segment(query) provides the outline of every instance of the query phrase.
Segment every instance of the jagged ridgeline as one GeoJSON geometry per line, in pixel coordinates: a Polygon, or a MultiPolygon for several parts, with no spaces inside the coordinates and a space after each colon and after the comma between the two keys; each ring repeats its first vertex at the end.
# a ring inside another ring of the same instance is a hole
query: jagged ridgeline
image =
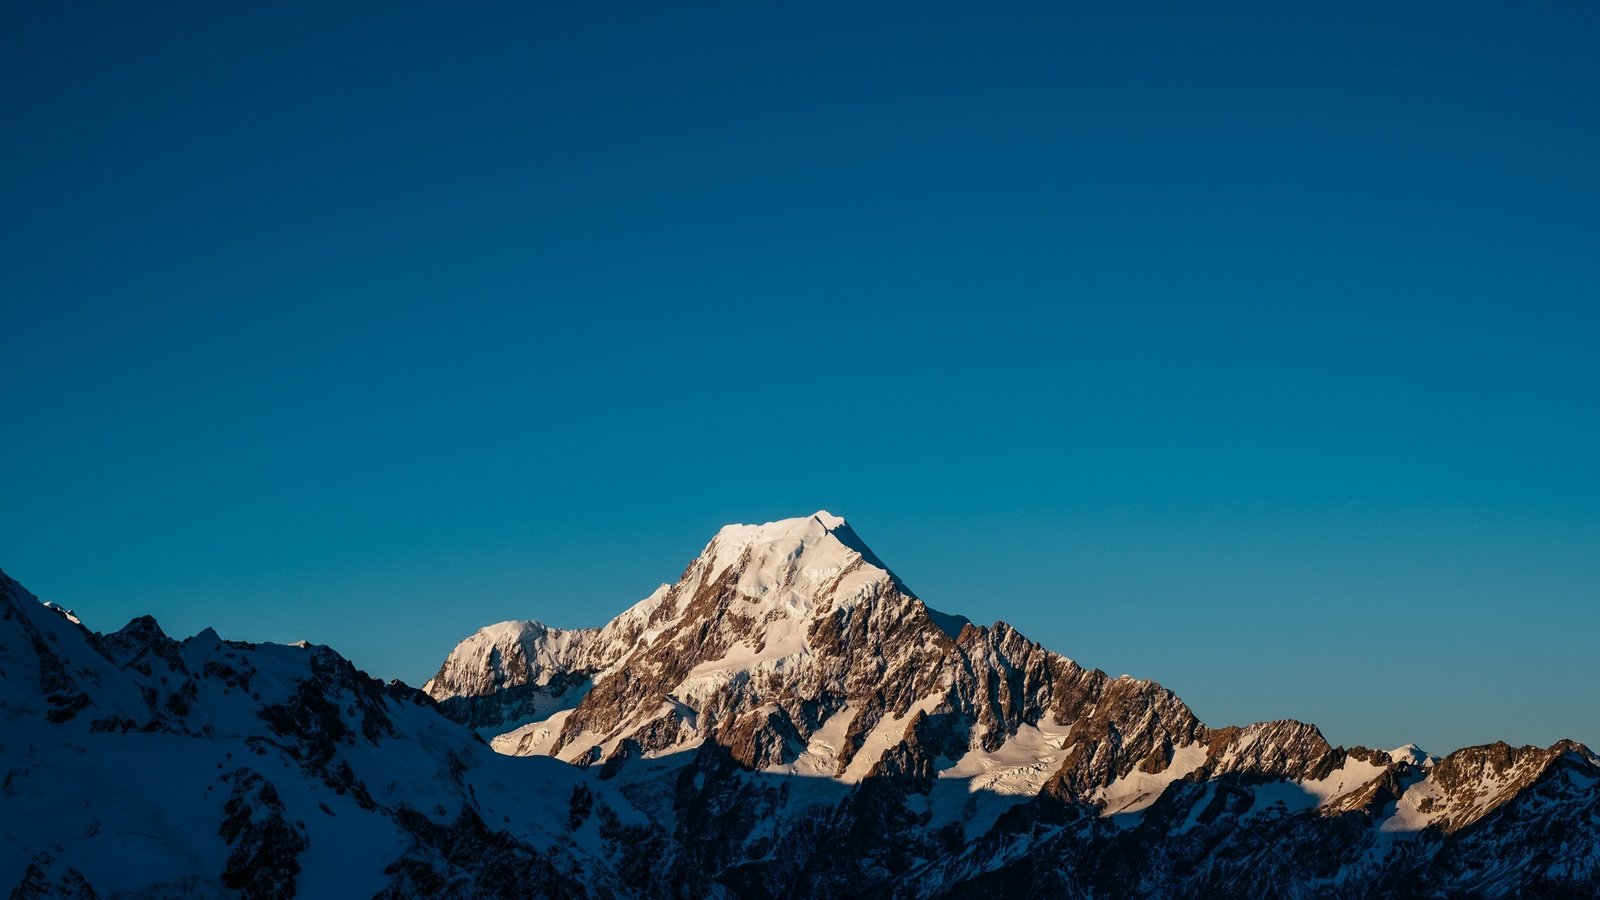
{"type": "Polygon", "coordinates": [[[1084,668],[1000,624],[984,627],[926,606],[837,517],[821,512],[805,518],[723,528],[681,576],[602,627],[566,630],[528,621],[488,626],[461,643],[422,690],[372,681],[328,648],[227,642],[210,632],[175,642],[146,617],[106,636],[0,580],[0,890],[15,883],[18,895],[269,896],[645,897],[894,896],[1593,896],[1600,892],[1600,760],[1583,745],[1469,747],[1439,759],[1412,748],[1332,748],[1313,725],[1290,721],[1213,729],[1161,685],[1084,668]]]}
{"type": "Polygon", "coordinates": [[[1059,895],[1377,894],[1593,890],[1600,886],[1600,794],[1595,756],[1582,746],[1469,748],[1438,760],[1411,746],[1388,750],[1331,747],[1314,726],[1290,720],[1212,729],[1175,695],[1154,682],[1105,675],[1037,645],[1003,622],[984,627],[930,607],[910,591],[841,518],[821,512],[805,518],[723,528],[680,576],[600,628],[564,630],[525,620],[489,626],[463,641],[424,688],[448,715],[475,728],[503,754],[552,756],[589,768],[678,838],[703,868],[734,893],[758,897],[788,893],[982,894],[1020,889],[1059,895]]]}

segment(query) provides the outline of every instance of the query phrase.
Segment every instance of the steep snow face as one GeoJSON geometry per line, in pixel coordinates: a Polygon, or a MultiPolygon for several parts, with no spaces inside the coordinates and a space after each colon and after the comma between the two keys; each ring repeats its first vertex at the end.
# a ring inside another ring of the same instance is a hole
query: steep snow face
{"type": "Polygon", "coordinates": [[[566,630],[547,627],[537,621],[506,621],[484,627],[459,644],[446,660],[438,675],[422,686],[425,693],[447,696],[468,691],[486,693],[516,683],[526,673],[527,683],[547,684],[553,676],[584,666],[584,643],[595,635],[596,629],[566,630]]]}
{"type": "Polygon", "coordinates": [[[76,617],[52,604],[41,603],[9,577],[0,572],[0,708],[18,717],[36,717],[54,723],[71,723],[80,728],[86,720],[80,714],[92,707],[107,714],[136,719],[146,716],[147,707],[137,686],[131,683],[117,665],[99,653],[85,652],[90,640],[76,617]]]}
{"type": "Polygon", "coordinates": [[[226,642],[209,629],[182,642],[170,638],[147,616],[110,635],[96,634],[0,575],[0,893],[17,884],[16,896],[88,895],[275,896],[418,895],[430,884],[471,881],[481,866],[520,881],[529,893],[571,894],[615,884],[617,867],[631,864],[599,835],[604,817],[615,841],[628,834],[646,844],[663,837],[615,791],[554,760],[518,760],[495,754],[413,688],[377,683],[326,647],[226,642]],[[587,872],[582,886],[569,875],[587,872]]]}
{"type": "Polygon", "coordinates": [[[438,673],[423,686],[423,691],[439,702],[447,715],[478,730],[487,739],[521,723],[543,719],[554,713],[575,706],[589,688],[591,675],[607,661],[598,629],[564,630],[525,620],[503,622],[480,629],[456,647],[442,665],[438,673]]]}
{"type": "Polygon", "coordinates": [[[661,630],[646,639],[657,638],[689,617],[733,619],[741,634],[720,657],[704,660],[691,670],[684,686],[694,695],[696,683],[715,684],[724,673],[782,670],[782,661],[808,652],[808,624],[821,610],[847,609],[881,595],[896,584],[894,577],[868,554],[843,519],[821,510],[812,516],[756,525],[729,525],[717,533],[668,600],[675,619],[660,617],[661,630]],[[713,584],[728,597],[716,606],[697,609],[679,599],[698,597],[713,584]],[[754,620],[751,626],[736,624],[743,619],[754,620]]]}
{"type": "Polygon", "coordinates": [[[805,751],[803,737],[824,726],[857,695],[890,680],[893,694],[853,705],[848,715],[857,725],[835,763],[841,777],[870,730],[909,714],[917,702],[936,698],[948,685],[935,664],[951,643],[947,617],[933,612],[911,595],[840,517],[821,511],[811,516],[757,525],[735,525],[722,528],[678,580],[600,630],[600,640],[617,656],[610,666],[594,675],[594,688],[563,720],[553,739],[516,742],[579,763],[676,753],[718,735],[754,764],[788,764],[805,751]],[[782,702],[775,695],[786,685],[801,687],[782,702]]]}
{"type": "Polygon", "coordinates": [[[692,697],[701,694],[699,686],[712,686],[742,674],[781,673],[796,660],[819,651],[813,642],[812,625],[823,617],[847,615],[863,605],[888,597],[914,607],[918,616],[933,622],[956,619],[930,610],[911,595],[855,534],[844,519],[821,510],[811,516],[755,525],[731,525],[721,528],[676,587],[669,588],[651,621],[661,626],[643,637],[647,644],[689,621],[710,622],[736,629],[739,635],[720,656],[701,659],[681,684],[692,697]]]}
{"type": "Polygon", "coordinates": [[[761,765],[789,765],[808,753],[803,738],[829,724],[845,738],[827,762],[832,776],[862,778],[883,750],[903,737],[885,732],[923,706],[936,707],[951,684],[950,671],[939,671],[966,619],[932,611],[907,591],[842,518],[821,510],[809,517],[721,528],[675,584],[664,586],[602,628],[578,632],[557,651],[548,629],[506,625],[475,635],[454,652],[427,689],[453,714],[498,695],[552,682],[551,666],[592,686],[571,705],[546,709],[543,715],[468,718],[486,734],[500,729],[494,745],[515,752],[542,752],[587,765],[614,756],[659,756],[693,748],[711,736],[724,736],[761,765]],[[804,687],[785,702],[774,703],[773,691],[795,683],[804,687]],[[889,696],[850,698],[878,689],[889,680],[889,696]]]}
{"type": "Polygon", "coordinates": [[[768,604],[791,617],[804,618],[815,610],[823,584],[829,584],[828,595],[840,602],[855,602],[893,582],[893,576],[862,544],[845,520],[822,510],[810,516],[756,525],[730,525],[721,529],[702,554],[707,580],[714,580],[730,569],[737,569],[734,590],[751,601],[768,604]]]}

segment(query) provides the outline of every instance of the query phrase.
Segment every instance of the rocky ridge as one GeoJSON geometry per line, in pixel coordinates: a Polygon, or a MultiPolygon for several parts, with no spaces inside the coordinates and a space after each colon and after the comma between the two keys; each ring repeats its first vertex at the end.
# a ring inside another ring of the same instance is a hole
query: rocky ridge
{"type": "MultiPolygon", "coordinates": [[[[1437,870],[1495,829],[1528,837],[1529,827],[1507,823],[1523,806],[1572,814],[1561,841],[1584,852],[1516,869],[1535,885],[1600,885],[1599,818],[1592,817],[1600,761],[1583,746],[1466,748],[1437,761],[1411,746],[1392,751],[1333,747],[1313,725],[1289,720],[1215,729],[1201,722],[1179,698],[1156,683],[1090,670],[1029,640],[1004,623],[982,626],[933,610],[906,588],[842,519],[821,511],[810,517],[722,529],[680,576],[604,627],[577,632],[497,626],[471,638],[524,643],[519,666],[501,667],[485,696],[563,677],[581,677],[587,688],[528,720],[472,721],[503,754],[552,756],[596,770],[696,855],[710,855],[720,882],[752,895],[778,894],[789,880],[815,878],[812,889],[872,883],[885,892],[936,895],[1001,884],[1054,892],[1205,893],[1221,885],[1293,884],[1313,893],[1360,894],[1376,885],[1497,884],[1437,870]],[[806,842],[830,833],[865,853],[842,862],[806,842]],[[803,848],[775,859],[778,845],[803,848]]],[[[470,654],[459,647],[427,689],[450,710],[470,654]]]]}
{"type": "Polygon", "coordinates": [[[104,635],[0,575],[0,886],[19,896],[875,897],[1108,896],[1212,897],[1589,896],[1600,894],[1600,758],[1580,744],[1469,747],[1436,759],[1414,748],[1333,748],[1313,726],[1291,720],[1212,728],[1160,684],[1085,668],[999,623],[984,627],[927,607],[836,516],[724,528],[681,576],[602,627],[568,631],[525,621],[484,628],[456,649],[423,691],[374,681],[327,647],[228,642],[210,630],[178,641],[145,616],[104,635]]]}

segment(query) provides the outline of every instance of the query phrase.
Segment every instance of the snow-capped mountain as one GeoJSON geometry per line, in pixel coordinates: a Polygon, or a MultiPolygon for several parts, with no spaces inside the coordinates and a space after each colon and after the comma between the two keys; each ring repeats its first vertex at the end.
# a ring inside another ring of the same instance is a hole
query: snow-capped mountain
{"type": "Polygon", "coordinates": [[[492,752],[474,733],[441,715],[431,700],[412,687],[375,682],[327,647],[226,642],[209,630],[183,641],[171,639],[147,616],[112,634],[95,634],[61,608],[41,603],[0,572],[0,889],[14,897],[561,896],[633,892],[631,885],[676,872],[677,845],[608,786],[561,762],[511,759],[492,752]]]}
{"type": "Polygon", "coordinates": [[[811,517],[723,528],[681,575],[601,628],[565,631],[526,621],[489,626],[461,643],[425,688],[449,714],[476,727],[502,754],[551,756],[594,770],[679,841],[717,883],[737,894],[829,893],[964,894],[1019,888],[1062,894],[1369,893],[1600,889],[1600,759],[1581,745],[1468,747],[1439,761],[1410,746],[1391,750],[1331,747],[1314,726],[1290,720],[1216,729],[1200,722],[1180,699],[1154,682],[1108,676],[1041,647],[1002,622],[986,627],[934,610],[910,592],[841,518],[821,511],[811,517]]]}
{"type": "Polygon", "coordinates": [[[103,635],[0,575],[0,886],[14,897],[365,896],[531,897],[1400,896],[1600,895],[1600,759],[1582,745],[1470,747],[1436,759],[1411,746],[1390,750],[1331,747],[1313,725],[1289,721],[1211,728],[1159,684],[1087,669],[1000,624],[984,627],[926,606],[877,558],[843,520],[821,512],[811,517],[722,529],[680,576],[600,628],[565,630],[527,621],[488,626],[460,644],[422,691],[369,678],[327,647],[229,642],[208,630],[180,642],[146,617],[103,635]]]}

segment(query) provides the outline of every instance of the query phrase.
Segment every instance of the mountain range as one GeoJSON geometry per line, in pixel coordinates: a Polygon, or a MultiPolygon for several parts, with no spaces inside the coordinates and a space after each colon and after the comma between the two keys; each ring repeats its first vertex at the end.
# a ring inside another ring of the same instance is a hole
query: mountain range
{"type": "Polygon", "coordinates": [[[754,897],[1219,896],[1306,897],[1594,896],[1600,893],[1600,756],[1572,740],[1545,747],[1487,744],[1433,757],[1417,748],[1333,747],[1313,725],[1290,720],[1211,727],[1160,684],[1083,667],[1001,623],[985,626],[928,607],[875,555],[843,519],[821,511],[805,518],[723,528],[680,575],[599,628],[565,629],[525,620],[488,625],[460,643],[421,689],[373,680],[328,647],[227,642],[209,630],[179,642],[146,616],[104,635],[0,575],[0,882],[18,896],[754,897]]]}

